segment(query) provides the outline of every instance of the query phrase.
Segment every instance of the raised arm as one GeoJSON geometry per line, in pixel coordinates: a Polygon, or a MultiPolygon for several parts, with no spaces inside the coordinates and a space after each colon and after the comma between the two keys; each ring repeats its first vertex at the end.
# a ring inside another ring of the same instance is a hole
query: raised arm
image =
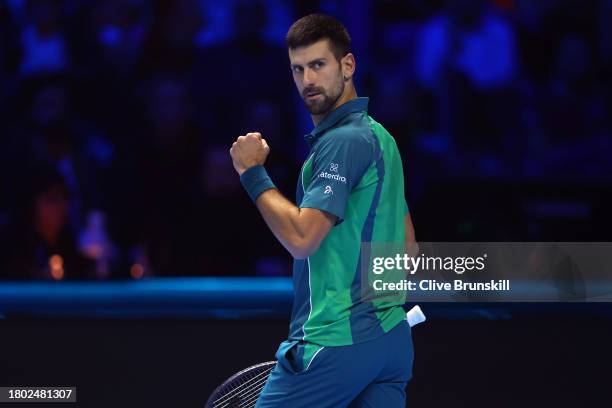
{"type": "Polygon", "coordinates": [[[268,226],[276,237],[295,259],[301,259],[306,258],[316,251],[322,241],[336,222],[336,216],[317,209],[305,208],[299,208],[289,201],[276,189],[268,189],[257,198],[256,205],[268,226]]]}
{"type": "Polygon", "coordinates": [[[240,176],[241,180],[252,200],[254,201],[268,226],[276,237],[295,259],[303,259],[315,252],[336,221],[336,217],[324,211],[308,208],[299,208],[283,196],[276,188],[267,174],[263,165],[269,153],[269,146],[259,133],[250,133],[245,136],[240,136],[230,150],[234,167],[240,176]]]}

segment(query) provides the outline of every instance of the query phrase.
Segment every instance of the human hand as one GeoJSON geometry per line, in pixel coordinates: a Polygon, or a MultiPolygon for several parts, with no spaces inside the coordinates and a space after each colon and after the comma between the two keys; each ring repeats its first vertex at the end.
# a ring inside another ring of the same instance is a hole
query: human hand
{"type": "Polygon", "coordinates": [[[255,166],[264,164],[270,151],[270,149],[265,139],[264,140],[259,132],[251,132],[243,136],[239,136],[230,149],[230,153],[235,170],[241,175],[245,171],[250,168],[255,166]]]}

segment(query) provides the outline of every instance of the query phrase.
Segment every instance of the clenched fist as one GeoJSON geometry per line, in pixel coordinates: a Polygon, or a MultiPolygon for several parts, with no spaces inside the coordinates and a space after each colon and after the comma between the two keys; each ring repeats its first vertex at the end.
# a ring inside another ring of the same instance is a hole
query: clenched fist
{"type": "Polygon", "coordinates": [[[239,136],[230,149],[230,153],[234,167],[238,174],[240,175],[249,168],[258,165],[262,165],[264,164],[269,153],[270,149],[265,139],[262,138],[261,134],[257,132],[249,133],[244,136],[239,136]]]}

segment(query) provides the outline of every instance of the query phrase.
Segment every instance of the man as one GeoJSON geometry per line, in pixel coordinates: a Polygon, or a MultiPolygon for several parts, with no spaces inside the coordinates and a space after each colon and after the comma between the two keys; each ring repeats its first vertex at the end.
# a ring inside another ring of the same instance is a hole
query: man
{"type": "Polygon", "coordinates": [[[278,363],[270,375],[256,407],[405,407],[405,386],[411,375],[413,356],[411,335],[402,306],[406,297],[379,301],[364,299],[361,275],[361,243],[414,241],[412,222],[405,202],[401,159],[394,140],[383,127],[367,115],[368,98],[358,98],[352,79],[355,69],[355,59],[350,50],[350,37],[341,23],[329,16],[315,14],[304,17],[293,24],[287,35],[290,64],[296,86],[312,116],[315,128],[306,138],[312,149],[301,170],[297,188],[297,206],[285,198],[275,187],[264,167],[270,148],[259,133],[250,133],[237,139],[229,152],[243,185],[275,236],[295,259],[293,271],[295,297],[288,340],[281,344],[276,355],[278,363]]]}

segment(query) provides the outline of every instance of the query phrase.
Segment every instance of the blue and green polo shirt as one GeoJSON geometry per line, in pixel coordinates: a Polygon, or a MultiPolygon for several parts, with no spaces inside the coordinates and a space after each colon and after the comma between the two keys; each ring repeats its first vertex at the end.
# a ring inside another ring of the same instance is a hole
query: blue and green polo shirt
{"type": "MultiPolygon", "coordinates": [[[[408,210],[404,195],[404,178],[401,158],[394,138],[367,113],[368,98],[356,98],[342,105],[327,115],[306,138],[311,150],[302,168],[297,185],[296,204],[301,208],[314,208],[336,215],[337,222],[324,239],[317,251],[306,259],[294,261],[293,274],[295,295],[288,342],[304,342],[320,346],[343,346],[371,340],[389,331],[406,317],[402,307],[406,299],[404,292],[396,296],[367,300],[362,294],[361,263],[362,243],[396,243],[405,241],[404,217],[408,210]]],[[[303,357],[306,364],[319,347],[308,347],[303,357]]]]}

